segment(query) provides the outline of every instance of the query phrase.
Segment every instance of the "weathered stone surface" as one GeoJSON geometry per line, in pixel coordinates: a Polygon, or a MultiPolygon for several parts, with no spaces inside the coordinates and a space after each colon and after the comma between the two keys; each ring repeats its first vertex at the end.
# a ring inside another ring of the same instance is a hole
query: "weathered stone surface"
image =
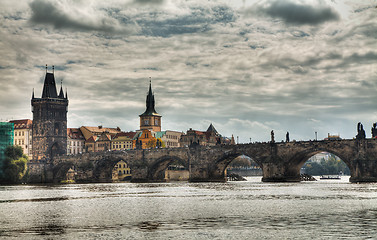
{"type": "Polygon", "coordinates": [[[168,165],[177,161],[188,169],[190,174],[189,180],[193,182],[204,181],[227,181],[223,172],[232,160],[241,155],[245,155],[251,158],[263,168],[263,181],[268,182],[300,181],[300,167],[312,156],[323,151],[335,154],[345,162],[351,171],[350,182],[377,182],[377,140],[373,139],[357,140],[317,141],[270,143],[264,143],[229,145],[221,145],[210,147],[198,146],[191,148],[173,148],[102,152],[77,155],[55,157],[50,165],[40,166],[46,172],[41,181],[51,181],[51,171],[53,181],[58,182],[65,178],[67,171],[71,168],[76,171],[76,182],[112,182],[112,170],[116,163],[121,160],[125,161],[132,170],[132,181],[136,182],[159,181],[164,181],[164,172],[168,165]]]}

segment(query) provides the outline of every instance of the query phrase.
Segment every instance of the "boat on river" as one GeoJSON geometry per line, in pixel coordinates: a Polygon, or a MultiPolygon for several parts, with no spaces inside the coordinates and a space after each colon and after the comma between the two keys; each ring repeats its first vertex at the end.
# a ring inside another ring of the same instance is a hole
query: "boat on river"
{"type": "Polygon", "coordinates": [[[322,175],[320,178],[320,180],[340,180],[341,178],[341,176],[339,175],[322,175]]]}

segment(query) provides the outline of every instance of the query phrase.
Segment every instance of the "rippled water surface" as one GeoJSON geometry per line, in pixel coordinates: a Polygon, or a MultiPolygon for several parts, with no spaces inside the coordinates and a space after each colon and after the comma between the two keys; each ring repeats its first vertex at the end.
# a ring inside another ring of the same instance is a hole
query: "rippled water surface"
{"type": "Polygon", "coordinates": [[[315,182],[287,183],[262,183],[260,177],[254,177],[245,182],[211,183],[167,183],[145,184],[124,183],[114,184],[47,185],[0,186],[0,238],[47,239],[195,239],[377,239],[377,184],[351,184],[345,176],[342,180],[323,180],[315,182]]]}

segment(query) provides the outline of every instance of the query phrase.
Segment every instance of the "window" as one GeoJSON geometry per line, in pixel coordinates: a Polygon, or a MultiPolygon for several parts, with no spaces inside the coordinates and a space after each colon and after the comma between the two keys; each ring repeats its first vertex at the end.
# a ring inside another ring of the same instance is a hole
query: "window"
{"type": "Polygon", "coordinates": [[[57,136],[60,132],[60,127],[58,123],[55,123],[55,133],[57,136]]]}
{"type": "Polygon", "coordinates": [[[145,119],[144,122],[145,125],[149,125],[149,120],[147,119],[145,119]]]}

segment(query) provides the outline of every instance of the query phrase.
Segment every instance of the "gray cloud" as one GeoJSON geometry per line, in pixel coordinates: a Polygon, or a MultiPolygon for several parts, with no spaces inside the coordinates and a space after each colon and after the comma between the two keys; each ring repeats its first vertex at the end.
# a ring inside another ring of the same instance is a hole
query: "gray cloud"
{"type": "Polygon", "coordinates": [[[148,9],[148,11],[140,11],[140,13],[136,15],[130,15],[118,13],[113,15],[121,22],[128,23],[133,20],[141,29],[140,35],[168,37],[178,34],[183,34],[207,32],[213,28],[213,25],[230,23],[236,21],[237,17],[236,12],[228,6],[223,4],[215,4],[208,6],[184,6],[187,8],[185,14],[167,14],[163,9],[148,9]]]}
{"type": "Polygon", "coordinates": [[[160,5],[164,3],[166,1],[164,0],[134,0],[133,2],[134,4],[143,5],[160,5]]]}
{"type": "MultiPolygon", "coordinates": [[[[31,118],[30,105],[31,92],[34,87],[36,96],[41,96],[46,63],[55,66],[55,76],[58,83],[63,79],[63,88],[67,87],[70,102],[68,114],[68,126],[73,127],[88,125],[120,126],[125,131],[139,129],[138,115],[145,110],[145,100],[151,76],[156,99],[156,109],[163,117],[163,129],[186,131],[189,127],[204,131],[212,121],[219,132],[227,136],[239,136],[241,142],[269,140],[273,128],[277,140],[284,139],[286,131],[290,132],[292,139],[312,139],[316,130],[322,139],[329,133],[339,134],[345,138],[355,137],[355,124],[361,120],[367,130],[377,119],[375,105],[377,101],[376,88],[376,53],[374,10],[356,11],[360,6],[347,5],[349,12],[341,12],[343,5],[332,2],[332,7],[343,14],[341,22],[326,21],[326,28],[314,27],[310,24],[297,26],[278,24],[280,20],[265,18],[240,18],[237,8],[230,5],[235,1],[211,1],[193,0],[161,1],[154,6],[147,1],[139,2],[128,0],[129,5],[123,1],[93,1],[86,6],[84,1],[59,0],[55,2],[35,1],[17,6],[9,0],[10,9],[0,8],[0,45],[0,84],[0,111],[3,119],[31,118]],[[133,25],[137,26],[138,31],[126,36],[116,32],[133,25]],[[44,10],[32,8],[33,3],[48,8],[44,10]],[[34,22],[28,19],[35,16],[42,18],[34,22]],[[109,25],[115,30],[100,30],[109,25]],[[34,27],[39,20],[42,27],[34,27]]],[[[324,5],[317,5],[316,9],[329,8],[324,5]]],[[[371,4],[366,0],[365,5],[371,4]]]]}
{"type": "Polygon", "coordinates": [[[260,15],[274,18],[278,18],[282,20],[287,24],[306,25],[304,24],[312,25],[316,25],[324,23],[324,22],[338,20],[339,18],[338,13],[328,6],[320,4],[313,6],[305,4],[298,4],[289,0],[285,1],[275,0],[271,0],[269,1],[263,3],[265,4],[257,4],[247,10],[245,14],[256,15],[260,15]]]}
{"type": "Polygon", "coordinates": [[[32,11],[32,15],[30,19],[31,22],[37,24],[51,25],[56,29],[65,29],[83,31],[96,31],[108,33],[112,33],[127,32],[124,28],[123,30],[117,28],[118,23],[114,19],[107,17],[103,17],[99,19],[94,21],[85,20],[85,16],[80,16],[79,12],[73,13],[77,16],[74,17],[69,14],[59,7],[58,2],[53,2],[42,0],[35,0],[29,4],[32,11]]]}

